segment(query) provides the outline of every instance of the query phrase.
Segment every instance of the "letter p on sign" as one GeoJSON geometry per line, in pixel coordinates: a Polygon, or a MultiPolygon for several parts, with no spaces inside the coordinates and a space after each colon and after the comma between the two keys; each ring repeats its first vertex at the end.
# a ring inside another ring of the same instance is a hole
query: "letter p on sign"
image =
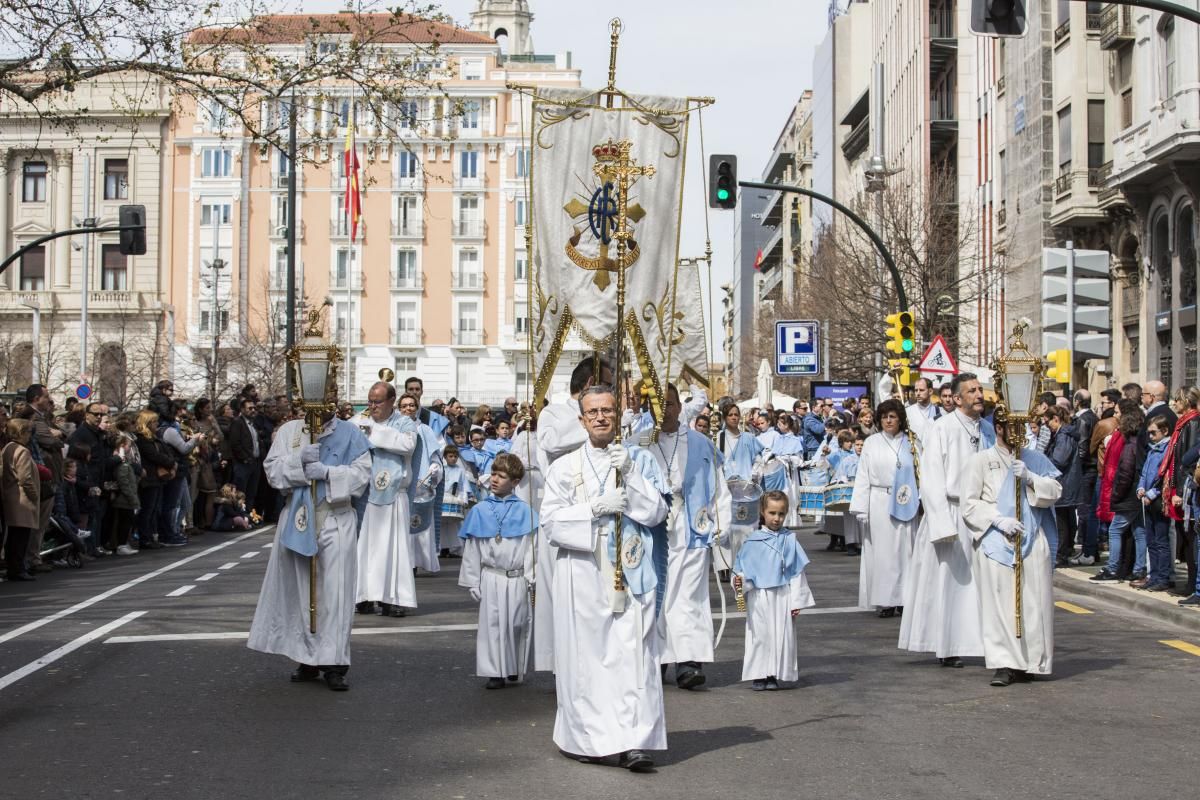
{"type": "Polygon", "coordinates": [[[805,327],[791,327],[784,330],[785,344],[785,352],[793,353],[798,352],[802,346],[809,344],[809,330],[805,327]]]}

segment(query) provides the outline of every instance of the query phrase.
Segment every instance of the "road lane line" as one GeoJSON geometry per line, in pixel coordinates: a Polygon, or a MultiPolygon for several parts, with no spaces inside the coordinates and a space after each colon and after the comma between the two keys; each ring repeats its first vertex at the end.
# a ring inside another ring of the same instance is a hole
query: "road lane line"
{"type": "Polygon", "coordinates": [[[99,627],[81,636],[1,678],[0,685],[1,690],[95,640],[104,637],[110,632],[147,613],[146,611],[135,611],[99,627]]]}
{"type": "Polygon", "coordinates": [[[1064,601],[1056,601],[1054,605],[1058,608],[1075,614],[1084,615],[1089,615],[1094,613],[1094,612],[1083,607],[1064,601]]]}
{"type": "Polygon", "coordinates": [[[1161,640],[1160,643],[1195,656],[1200,656],[1200,647],[1183,640],[1161,640]]]}
{"type": "Polygon", "coordinates": [[[177,597],[186,594],[195,588],[196,588],[195,584],[190,584],[188,585],[184,585],[168,593],[165,597],[177,597]]]}
{"type": "Polygon", "coordinates": [[[258,555],[260,551],[250,551],[241,555],[241,559],[247,559],[252,558],[258,555]]]}
{"type": "Polygon", "coordinates": [[[219,570],[227,570],[237,566],[239,562],[228,562],[218,567],[219,570]]]}
{"type": "Polygon", "coordinates": [[[220,574],[217,572],[210,572],[196,578],[195,580],[199,582],[209,581],[213,578],[218,576],[220,574]]]}
{"type": "MultiPolygon", "coordinates": [[[[228,640],[243,640],[248,638],[249,632],[218,632],[117,636],[106,639],[103,644],[131,644],[151,642],[228,640]]],[[[354,629],[351,635],[374,635],[471,631],[476,631],[478,627],[475,623],[427,625],[390,628],[378,627],[354,629]]]]}
{"type": "Polygon", "coordinates": [[[87,608],[135,586],[218,551],[240,542],[249,537],[261,534],[268,529],[264,528],[244,534],[234,539],[224,542],[138,577],[78,603],[72,606],[16,628],[0,636],[0,645],[31,631],[87,608]]]}

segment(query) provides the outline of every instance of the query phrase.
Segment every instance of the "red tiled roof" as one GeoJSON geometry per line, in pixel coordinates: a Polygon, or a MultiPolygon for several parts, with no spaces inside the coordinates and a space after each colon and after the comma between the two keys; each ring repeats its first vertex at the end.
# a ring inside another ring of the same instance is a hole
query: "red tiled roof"
{"type": "Polygon", "coordinates": [[[192,32],[187,38],[191,44],[214,44],[222,42],[240,42],[249,37],[255,42],[265,44],[301,43],[314,36],[337,35],[351,35],[378,43],[496,44],[495,40],[487,35],[471,31],[449,24],[433,21],[407,14],[375,13],[359,14],[345,12],[330,14],[314,14],[262,15],[236,26],[202,28],[192,32]]]}

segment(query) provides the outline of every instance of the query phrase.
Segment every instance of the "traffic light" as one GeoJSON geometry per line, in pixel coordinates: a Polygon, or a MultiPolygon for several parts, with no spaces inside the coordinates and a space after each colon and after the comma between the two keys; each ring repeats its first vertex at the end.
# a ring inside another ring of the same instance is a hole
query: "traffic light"
{"type": "Polygon", "coordinates": [[[915,347],[915,322],[914,315],[906,310],[886,316],[886,320],[889,326],[886,333],[890,340],[886,345],[888,350],[899,355],[906,356],[912,353],[915,347]]]}
{"type": "Polygon", "coordinates": [[[1026,30],[1026,16],[1024,0],[971,0],[971,12],[970,31],[978,35],[993,37],[1023,37],[1026,30]]]}
{"type": "Polygon", "coordinates": [[[725,155],[715,154],[710,156],[709,173],[709,206],[713,208],[732,209],[736,207],[737,201],[737,157],[733,155],[725,155]]]}
{"type": "Polygon", "coordinates": [[[147,246],[145,226],[146,215],[144,205],[129,205],[119,206],[119,225],[124,229],[119,232],[119,252],[123,255],[144,255],[147,251],[147,246]]]}
{"type": "Polygon", "coordinates": [[[1072,368],[1071,359],[1071,352],[1068,348],[1047,352],[1046,359],[1049,365],[1045,374],[1045,378],[1064,385],[1070,385],[1072,368]]]}

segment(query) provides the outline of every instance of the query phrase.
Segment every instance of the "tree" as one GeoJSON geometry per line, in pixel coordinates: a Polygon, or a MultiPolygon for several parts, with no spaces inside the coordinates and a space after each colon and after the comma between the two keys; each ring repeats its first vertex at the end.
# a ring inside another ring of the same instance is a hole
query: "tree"
{"type": "MultiPolygon", "coordinates": [[[[322,103],[330,86],[353,87],[365,112],[381,129],[397,131],[405,113],[398,104],[408,95],[440,89],[438,78],[446,66],[438,54],[444,39],[465,36],[435,6],[407,0],[385,10],[377,0],[359,0],[338,14],[272,15],[262,0],[210,0],[195,5],[182,0],[7,0],[0,18],[0,108],[57,128],[73,129],[90,115],[73,94],[95,81],[104,83],[105,101],[124,116],[135,118],[158,102],[146,88],[156,82],[166,84],[174,104],[199,109],[223,121],[220,129],[239,130],[279,148],[287,145],[286,101],[296,91],[306,103],[322,103]]],[[[448,99],[440,114],[461,113],[461,107],[448,99]]]]}

